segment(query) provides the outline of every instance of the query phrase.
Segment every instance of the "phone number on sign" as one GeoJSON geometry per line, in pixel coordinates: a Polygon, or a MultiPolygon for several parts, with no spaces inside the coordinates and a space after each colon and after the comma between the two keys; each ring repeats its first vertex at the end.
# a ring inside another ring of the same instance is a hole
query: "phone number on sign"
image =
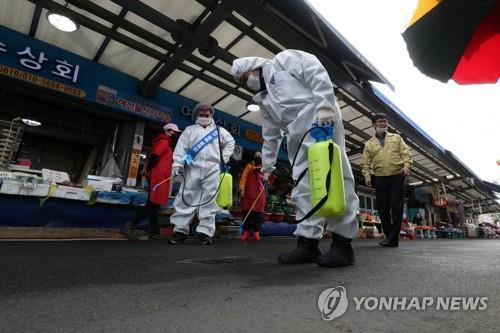
{"type": "Polygon", "coordinates": [[[26,72],[15,69],[4,65],[0,65],[0,74],[4,75],[32,83],[36,85],[44,87],[80,97],[85,97],[86,95],[85,91],[80,89],[76,88],[51,80],[42,77],[26,72]]]}

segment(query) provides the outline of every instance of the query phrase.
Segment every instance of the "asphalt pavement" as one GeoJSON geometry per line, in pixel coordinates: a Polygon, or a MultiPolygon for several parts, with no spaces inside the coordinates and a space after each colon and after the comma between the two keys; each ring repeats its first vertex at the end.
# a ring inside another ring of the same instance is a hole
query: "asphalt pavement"
{"type": "MultiPolygon", "coordinates": [[[[89,241],[0,241],[0,332],[312,332],[499,332],[500,294],[500,240],[424,240],[402,241],[399,248],[382,248],[373,240],[356,240],[354,244],[357,258],[356,265],[337,269],[321,268],[314,264],[284,265],[277,263],[277,254],[295,247],[293,239],[266,238],[260,242],[243,242],[236,240],[219,240],[212,246],[200,246],[194,238],[182,246],[171,246],[163,242],[89,241]],[[318,296],[334,295],[325,289],[342,286],[348,310],[342,314],[339,298],[329,298],[329,302],[320,302],[322,313],[318,304],[318,296]],[[471,302],[481,300],[476,310],[463,310],[461,297],[471,297],[471,302]],[[381,298],[399,298],[404,303],[383,308],[381,298]],[[454,303],[453,296],[457,304],[436,308],[436,303],[447,299],[454,303]],[[422,301],[425,296],[428,302],[425,310],[422,301]],[[335,310],[338,317],[333,318],[330,310],[335,310]],[[412,297],[418,300],[410,305],[412,297]]],[[[329,245],[329,239],[320,244],[325,251],[329,245]]]]}

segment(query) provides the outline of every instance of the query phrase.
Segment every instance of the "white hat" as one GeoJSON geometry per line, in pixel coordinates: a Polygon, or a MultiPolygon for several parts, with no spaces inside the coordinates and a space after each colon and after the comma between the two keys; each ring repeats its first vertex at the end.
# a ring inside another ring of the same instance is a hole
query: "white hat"
{"type": "Polygon", "coordinates": [[[169,124],[166,124],[163,128],[164,131],[168,130],[172,130],[176,132],[181,132],[176,124],[172,123],[167,123],[169,124]]]}

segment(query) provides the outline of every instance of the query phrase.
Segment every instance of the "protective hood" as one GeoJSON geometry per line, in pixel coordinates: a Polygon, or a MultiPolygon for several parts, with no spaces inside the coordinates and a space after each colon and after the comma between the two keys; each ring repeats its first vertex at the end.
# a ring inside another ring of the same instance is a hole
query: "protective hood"
{"type": "Polygon", "coordinates": [[[258,68],[264,66],[268,64],[272,64],[271,60],[263,58],[257,57],[245,57],[234,60],[232,65],[231,72],[236,82],[239,82],[241,76],[244,72],[258,68]]]}

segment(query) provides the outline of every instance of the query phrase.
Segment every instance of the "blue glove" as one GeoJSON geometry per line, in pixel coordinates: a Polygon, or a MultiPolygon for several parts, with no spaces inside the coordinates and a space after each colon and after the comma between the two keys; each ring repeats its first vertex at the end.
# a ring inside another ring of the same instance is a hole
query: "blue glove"
{"type": "Polygon", "coordinates": [[[193,163],[193,157],[189,154],[185,154],[187,155],[184,155],[182,159],[186,165],[192,165],[193,163]]]}

